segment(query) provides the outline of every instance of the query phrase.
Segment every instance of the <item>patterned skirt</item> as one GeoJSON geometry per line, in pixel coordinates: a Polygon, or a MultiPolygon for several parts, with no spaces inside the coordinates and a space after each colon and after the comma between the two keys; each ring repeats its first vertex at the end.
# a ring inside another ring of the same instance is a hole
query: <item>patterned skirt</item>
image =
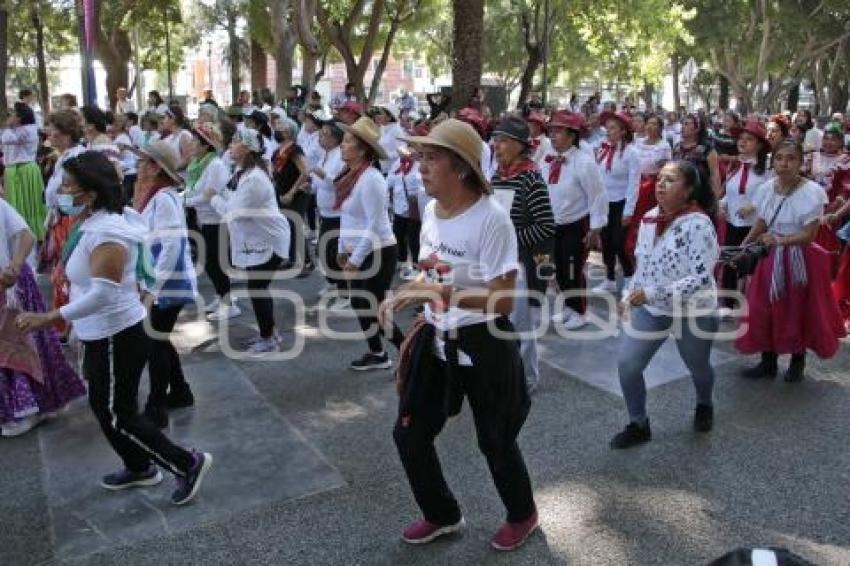
{"type": "Polygon", "coordinates": [[[28,162],[7,166],[4,173],[4,183],[7,200],[26,221],[30,229],[39,242],[44,238],[45,230],[46,208],[43,195],[44,188],[42,174],[35,162],[28,162]]]}
{"type": "MultiPolygon", "coordinates": [[[[55,329],[49,328],[32,333],[42,372],[40,381],[19,370],[0,366],[0,425],[18,420],[35,414],[55,412],[74,400],[86,395],[86,386],[65,358],[55,329]]],[[[34,312],[46,312],[45,304],[30,268],[24,265],[15,288],[17,302],[22,310],[34,312]]]]}

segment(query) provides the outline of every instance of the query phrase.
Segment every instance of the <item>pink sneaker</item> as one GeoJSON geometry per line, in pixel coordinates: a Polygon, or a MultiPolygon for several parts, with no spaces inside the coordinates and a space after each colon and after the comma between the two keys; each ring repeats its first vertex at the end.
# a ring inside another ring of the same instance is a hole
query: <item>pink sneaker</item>
{"type": "Polygon", "coordinates": [[[523,545],[532,532],[538,528],[538,516],[536,510],[529,518],[524,521],[516,523],[506,522],[502,525],[491,540],[491,546],[496,549],[502,551],[511,551],[523,545]]]}
{"type": "Polygon", "coordinates": [[[457,523],[443,526],[431,523],[423,519],[418,520],[410,524],[404,530],[402,536],[403,541],[410,544],[425,544],[430,542],[441,536],[447,535],[461,531],[466,524],[462,517],[457,523]]]}

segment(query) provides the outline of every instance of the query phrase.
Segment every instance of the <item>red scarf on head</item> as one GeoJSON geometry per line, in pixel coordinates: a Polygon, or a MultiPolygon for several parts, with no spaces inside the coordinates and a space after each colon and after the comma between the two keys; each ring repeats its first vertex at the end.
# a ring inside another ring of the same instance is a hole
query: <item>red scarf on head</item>
{"type": "Polygon", "coordinates": [[[169,179],[157,179],[149,187],[142,187],[137,181],[134,191],[133,206],[136,211],[140,213],[144,211],[146,207],[160,190],[173,186],[174,182],[169,179]]]}
{"type": "Polygon", "coordinates": [[[689,205],[683,208],[676,213],[672,215],[661,213],[656,216],[644,216],[641,221],[642,223],[649,224],[657,224],[656,237],[661,236],[672,223],[676,219],[687,214],[694,213],[704,213],[703,209],[694,203],[690,203],[689,205]]]}
{"type": "Polygon", "coordinates": [[[288,147],[284,148],[282,147],[277,151],[276,151],[272,160],[273,167],[275,172],[279,172],[284,169],[290,160],[296,146],[293,142],[288,147]]]}
{"type": "Polygon", "coordinates": [[[498,173],[499,177],[504,180],[512,178],[522,173],[536,170],[536,164],[529,159],[525,159],[512,164],[505,168],[500,167],[498,173]]]}
{"type": "Polygon", "coordinates": [[[545,157],[545,162],[550,165],[548,183],[555,184],[559,182],[562,167],[566,162],[566,156],[562,155],[554,155],[550,154],[545,157]]]}
{"type": "Polygon", "coordinates": [[[334,181],[335,195],[335,201],[333,207],[334,210],[339,210],[344,202],[350,195],[353,189],[360,177],[371,165],[367,160],[357,169],[346,168],[334,181]]]}
{"type": "Polygon", "coordinates": [[[597,163],[601,164],[604,161],[606,165],[606,171],[609,172],[612,170],[613,159],[616,152],[616,145],[604,140],[600,145],[597,154],[597,163]]]}
{"type": "Polygon", "coordinates": [[[398,168],[395,173],[404,176],[408,175],[413,167],[414,161],[413,157],[400,157],[400,164],[398,168]]]}

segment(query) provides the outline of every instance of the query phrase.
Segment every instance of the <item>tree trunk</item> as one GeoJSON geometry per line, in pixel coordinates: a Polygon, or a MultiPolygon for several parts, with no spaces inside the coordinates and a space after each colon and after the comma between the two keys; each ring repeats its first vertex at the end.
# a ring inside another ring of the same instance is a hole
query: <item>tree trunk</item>
{"type": "Polygon", "coordinates": [[[374,71],[367,101],[368,106],[373,105],[379,92],[382,76],[389,58],[392,44],[399,27],[399,23],[397,19],[393,19],[387,35],[382,53],[377,66],[374,71]]]}
{"type": "Polygon", "coordinates": [[[838,112],[845,113],[847,109],[848,102],[848,98],[850,94],[850,90],[847,82],[836,82],[830,89],[830,112],[834,113],[838,112]]]}
{"type": "Polygon", "coordinates": [[[126,30],[116,27],[107,30],[102,28],[103,24],[100,18],[100,13],[103,1],[97,1],[94,6],[94,19],[92,23],[94,31],[94,55],[102,64],[106,72],[106,86],[110,108],[114,107],[117,97],[117,88],[128,86],[130,56],[132,51],[129,34],[126,30]]]}
{"type": "Polygon", "coordinates": [[[674,108],[677,112],[681,105],[681,98],[679,80],[680,69],[679,60],[679,54],[675,51],[671,56],[671,64],[672,84],[674,100],[674,108]]]}
{"type": "Polygon", "coordinates": [[[647,82],[644,84],[643,95],[647,112],[654,112],[654,95],[655,89],[653,85],[647,82]]]}
{"type": "Polygon", "coordinates": [[[463,108],[467,103],[475,88],[480,87],[483,65],[482,48],[484,32],[484,0],[453,0],[453,47],[451,109],[463,108]]]}
{"type": "Polygon", "coordinates": [[[719,107],[723,110],[728,110],[729,106],[729,82],[727,78],[721,74],[719,80],[719,98],[718,103],[719,107]]]}
{"type": "Polygon", "coordinates": [[[520,81],[520,91],[517,106],[520,109],[527,101],[532,92],[534,85],[534,78],[536,73],[542,62],[542,52],[540,48],[536,46],[529,50],[527,49],[528,56],[520,81]]]}
{"type": "Polygon", "coordinates": [[[799,102],[800,88],[800,84],[801,83],[797,82],[790,87],[787,99],[787,109],[792,113],[797,111],[799,102]]]}
{"type": "Polygon", "coordinates": [[[241,89],[240,66],[239,39],[237,35],[237,21],[238,15],[235,10],[229,10],[226,16],[227,20],[228,43],[230,66],[231,96],[231,104],[235,104],[241,89]]]}
{"type": "Polygon", "coordinates": [[[50,99],[48,89],[47,70],[45,58],[44,41],[44,25],[40,14],[41,6],[39,0],[34,0],[31,6],[32,10],[32,24],[36,34],[36,49],[37,73],[39,96],[39,100],[43,115],[46,117],[50,110],[50,99]]]}
{"type": "Polygon", "coordinates": [[[3,89],[0,93],[0,118],[4,123],[8,113],[8,105],[5,88],[8,65],[8,19],[7,0],[0,0],[0,85],[3,85],[3,89]]]}
{"type": "Polygon", "coordinates": [[[252,37],[250,44],[251,68],[251,87],[252,91],[258,91],[268,86],[267,67],[267,59],[266,52],[260,44],[252,37]]]}

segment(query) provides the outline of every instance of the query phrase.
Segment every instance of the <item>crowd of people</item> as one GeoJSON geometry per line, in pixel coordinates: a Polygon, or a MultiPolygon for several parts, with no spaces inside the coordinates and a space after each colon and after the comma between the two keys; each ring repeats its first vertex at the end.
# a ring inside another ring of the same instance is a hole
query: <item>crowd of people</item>
{"type": "Polygon", "coordinates": [[[820,131],[806,110],[794,116],[643,112],[594,99],[560,109],[531,105],[493,119],[477,90],[466,106],[449,114],[447,98],[434,98],[431,115],[416,119],[409,104],[366,107],[346,91],[329,114],[319,100],[291,92],[281,105],[268,97],[254,105],[248,94],[224,110],[208,96],[191,122],[181,107],[152,92],[141,117],[121,90],[111,112],[67,101],[38,127],[32,107],[19,100],[0,135],[4,169],[0,222],[7,244],[0,247],[0,286],[4,295],[0,332],[0,425],[4,437],[21,434],[85,393],[102,430],[124,467],[103,477],[102,487],[113,490],[158,484],[164,468],[178,479],[172,502],[184,505],[194,497],[212,463],[212,454],[176,446],[165,434],[169,411],[196,403],[171,337],[182,311],[198,302],[198,277],[207,274],[215,296],[201,304],[210,320],[224,325],[243,311],[232,295],[232,276],[245,279],[258,334],[244,345],[253,357],[278,352],[283,344],[269,287],[274,280],[321,272],[323,304],[333,311],[354,311],[366,342],[364,354],[350,363],[352,371],[387,369],[394,363],[387,344],[396,348],[400,412],[392,434],[422,517],[405,528],[402,539],[416,545],[462,529],[465,519],[441,471],[433,440],[468,399],[479,443],[508,516],[491,541],[495,549],[510,550],[522,545],[539,524],[532,486],[517,440],[539,382],[537,339],[542,311],[556,293],[553,323],[572,333],[589,325],[590,297],[610,298],[622,323],[617,365],[629,423],[609,441],[613,449],[627,449],[652,439],[643,372],[663,342],[672,335],[697,392],[692,428],[706,434],[714,424],[712,348],[721,323],[741,324],[736,350],[762,356],[743,378],[775,378],[780,355],[791,355],[784,381],[802,381],[807,352],[832,358],[850,323],[850,165],[846,122],[837,114],[820,131]],[[605,277],[589,289],[586,265],[590,252],[601,251],[605,277]],[[82,343],[81,377],[63,355],[60,344],[82,343]],[[147,366],[151,389],[143,410],[138,410],[139,384],[147,366]],[[393,318],[402,309],[418,314],[405,333],[393,318]],[[35,281],[40,272],[51,285],[51,301],[45,301],[35,281]]]}

